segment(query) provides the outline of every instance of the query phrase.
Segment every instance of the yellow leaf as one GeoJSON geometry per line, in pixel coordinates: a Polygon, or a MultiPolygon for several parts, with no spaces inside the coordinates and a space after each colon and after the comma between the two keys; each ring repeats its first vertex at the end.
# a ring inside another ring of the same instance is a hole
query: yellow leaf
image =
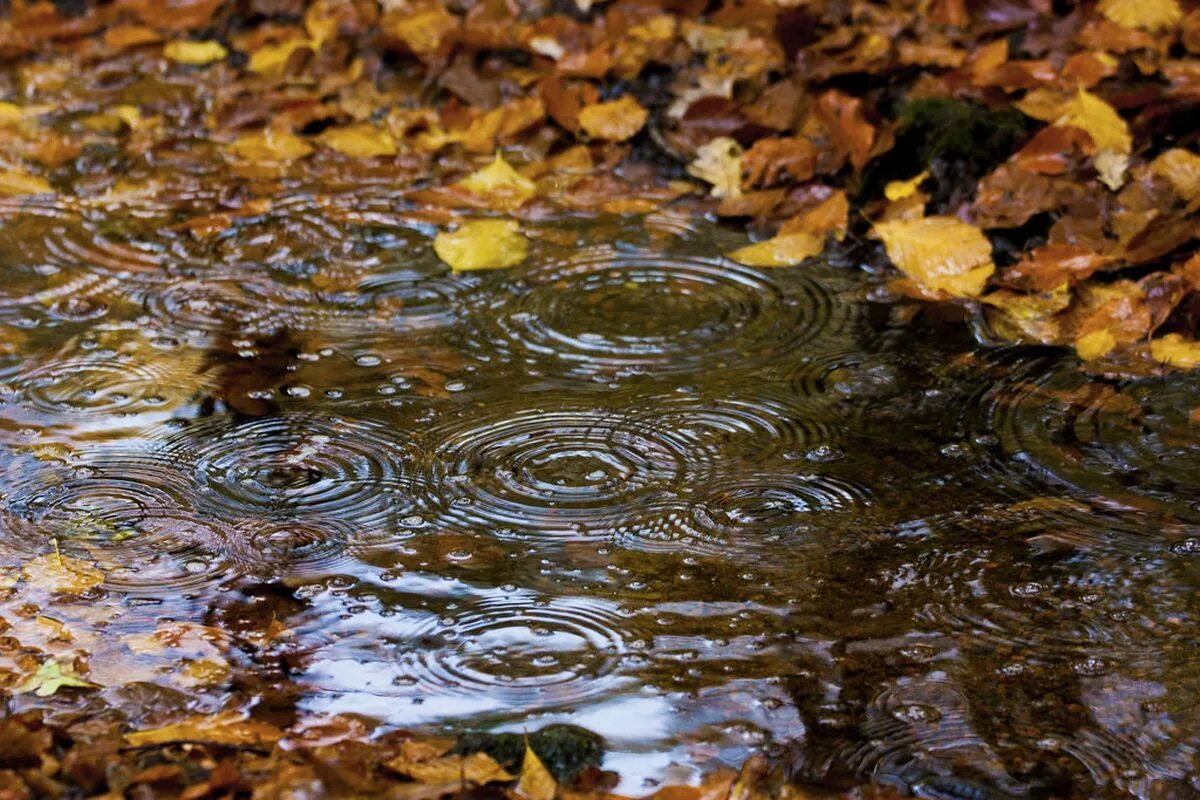
{"type": "Polygon", "coordinates": [[[312,152],[312,147],[305,140],[286,130],[268,128],[258,133],[246,135],[239,138],[231,145],[231,149],[239,156],[244,159],[257,162],[266,161],[290,161],[305,157],[312,152]]]}
{"type": "Polygon", "coordinates": [[[403,755],[385,763],[388,768],[417,782],[427,784],[445,784],[460,782],[482,785],[495,782],[509,782],[516,779],[485,753],[479,752],[466,756],[449,756],[423,760],[413,760],[403,755]]]}
{"type": "Polygon", "coordinates": [[[1151,356],[1157,361],[1166,365],[1183,369],[1194,369],[1200,367],[1200,342],[1184,339],[1181,335],[1173,333],[1150,341],[1151,356]]]}
{"type": "Polygon", "coordinates": [[[578,120],[580,127],[592,138],[618,142],[625,141],[635,135],[644,125],[649,114],[631,95],[625,95],[617,100],[589,105],[580,110],[578,120]]]}
{"type": "Polygon", "coordinates": [[[440,232],[435,238],[434,249],[439,258],[455,271],[464,271],[513,267],[522,262],[528,254],[528,241],[520,231],[518,223],[513,220],[477,220],[464,223],[458,230],[451,232],[440,232]]]}
{"type": "Polygon", "coordinates": [[[728,257],[742,264],[758,267],[779,267],[797,264],[806,259],[820,254],[824,250],[825,238],[804,232],[778,236],[740,249],[729,253],[728,257]]]}
{"type": "Polygon", "coordinates": [[[14,688],[21,692],[32,692],[41,698],[52,695],[62,688],[99,688],[98,684],[83,679],[76,669],[72,660],[51,658],[40,665],[36,673],[14,688]]]}
{"type": "Polygon", "coordinates": [[[0,171],[0,195],[7,196],[27,195],[53,193],[53,189],[45,179],[31,174],[22,170],[11,170],[7,171],[0,171]]]}
{"type": "Polygon", "coordinates": [[[927,170],[906,181],[893,181],[888,183],[884,190],[885,197],[890,201],[895,202],[908,198],[917,192],[919,185],[929,177],[930,174],[927,170]]]}
{"type": "Polygon", "coordinates": [[[396,145],[390,133],[369,123],[364,122],[341,127],[327,129],[317,138],[322,144],[344,155],[359,158],[368,158],[384,156],[394,156],[396,152],[396,145]]]}
{"type": "Polygon", "coordinates": [[[23,118],[23,112],[20,106],[6,101],[0,101],[0,123],[7,124],[20,122],[23,118]]]}
{"type": "Polygon", "coordinates": [[[889,257],[900,270],[926,288],[960,297],[978,297],[994,270],[991,244],[978,228],[947,215],[890,221],[877,224],[874,228],[883,241],[889,257]]]}
{"type": "Polygon", "coordinates": [[[1176,26],[1182,19],[1183,13],[1177,0],[1100,0],[1097,9],[1109,20],[1123,27],[1155,32],[1176,26]]]}
{"type": "Polygon", "coordinates": [[[1109,150],[1101,150],[1094,155],[1093,162],[1094,166],[1102,182],[1112,191],[1117,191],[1125,182],[1125,175],[1129,165],[1129,155],[1109,150]]]}
{"type": "Polygon", "coordinates": [[[164,48],[164,54],[168,59],[182,64],[203,66],[227,58],[228,52],[223,45],[215,41],[192,41],[180,40],[167,43],[164,48]]]}
{"type": "Polygon", "coordinates": [[[1102,357],[1112,351],[1117,342],[1112,332],[1105,328],[1100,328],[1081,336],[1075,340],[1075,348],[1080,358],[1084,360],[1092,360],[1102,357]]]}
{"type": "Polygon", "coordinates": [[[1112,106],[1097,96],[1081,89],[1064,104],[1054,124],[1078,127],[1087,132],[1098,150],[1107,150],[1126,155],[1132,151],[1132,138],[1127,125],[1112,106]]]}
{"type": "Polygon", "coordinates": [[[32,559],[24,564],[22,572],[26,582],[37,587],[60,593],[80,594],[101,585],[104,580],[104,573],[90,563],[55,553],[49,553],[32,559]]]}
{"type": "Polygon", "coordinates": [[[312,41],[313,50],[319,50],[325,42],[334,38],[338,34],[339,24],[333,3],[318,1],[309,6],[305,14],[304,24],[307,32],[312,41]]]}
{"type": "Polygon", "coordinates": [[[1180,148],[1173,148],[1162,153],[1151,163],[1150,167],[1152,172],[1166,180],[1179,197],[1190,203],[1200,198],[1200,156],[1180,148]]]}
{"type": "Polygon", "coordinates": [[[247,67],[250,71],[259,74],[273,75],[282,72],[294,52],[299,49],[314,47],[313,43],[304,38],[295,38],[272,45],[265,45],[252,52],[247,67]]]}
{"type": "Polygon", "coordinates": [[[536,185],[530,180],[522,175],[497,153],[494,160],[488,166],[473,173],[462,180],[457,184],[480,197],[510,201],[504,205],[519,205],[537,194],[536,185]]]}
{"type": "Polygon", "coordinates": [[[516,793],[528,800],[553,800],[557,793],[557,783],[545,766],[526,740],[526,745],[519,783],[516,788],[516,793]]]}
{"type": "Polygon", "coordinates": [[[274,726],[246,719],[242,712],[226,711],[215,714],[194,716],[184,721],[145,731],[127,733],[125,737],[128,744],[135,747],[176,742],[203,742],[238,747],[268,747],[282,739],[282,732],[274,726]]]}
{"type": "Polygon", "coordinates": [[[741,165],[742,149],[736,141],[727,137],[719,137],[698,148],[697,157],[687,168],[689,174],[706,181],[712,185],[712,195],[716,197],[740,197],[742,193],[741,186],[741,165]]]}

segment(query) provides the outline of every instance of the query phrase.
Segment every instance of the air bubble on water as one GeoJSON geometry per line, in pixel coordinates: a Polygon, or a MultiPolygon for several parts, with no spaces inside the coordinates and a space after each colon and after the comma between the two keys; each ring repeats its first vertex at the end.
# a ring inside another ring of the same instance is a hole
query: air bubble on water
{"type": "Polygon", "coordinates": [[[458,380],[454,380],[445,382],[444,388],[449,392],[460,392],[466,390],[466,385],[464,381],[458,380]]]}
{"type": "Polygon", "coordinates": [[[1173,543],[1170,547],[1170,551],[1178,555],[1187,556],[1193,556],[1200,555],[1200,538],[1192,537],[1173,543]]]}
{"type": "Polygon", "coordinates": [[[355,362],[358,366],[367,367],[371,367],[378,366],[382,361],[379,356],[372,354],[363,354],[355,357],[355,362]]]}

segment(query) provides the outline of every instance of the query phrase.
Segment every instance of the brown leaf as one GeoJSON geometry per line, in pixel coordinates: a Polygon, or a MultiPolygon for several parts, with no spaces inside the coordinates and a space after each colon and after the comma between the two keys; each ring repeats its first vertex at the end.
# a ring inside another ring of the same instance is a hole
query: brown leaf
{"type": "Polygon", "coordinates": [[[649,113],[629,94],[613,101],[593,104],[585,107],[579,112],[578,119],[579,125],[587,135],[593,138],[618,142],[625,141],[635,135],[644,126],[649,113]]]}
{"type": "Polygon", "coordinates": [[[282,731],[272,725],[247,719],[241,712],[226,711],[210,715],[196,715],[180,722],[149,730],[127,733],[125,739],[130,746],[138,747],[187,741],[204,742],[239,747],[269,748],[283,737],[282,731]]]}

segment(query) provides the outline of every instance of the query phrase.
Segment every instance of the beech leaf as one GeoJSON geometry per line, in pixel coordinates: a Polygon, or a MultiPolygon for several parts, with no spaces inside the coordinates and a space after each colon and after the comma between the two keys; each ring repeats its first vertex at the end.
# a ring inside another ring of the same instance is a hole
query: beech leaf
{"type": "Polygon", "coordinates": [[[228,54],[227,49],[217,41],[173,41],[166,44],[163,51],[165,57],[174,62],[187,65],[204,66],[225,59],[228,54]]]}
{"type": "Polygon", "coordinates": [[[759,267],[781,267],[794,265],[823,252],[826,238],[809,233],[802,232],[782,235],[730,252],[728,257],[744,265],[759,267]]]}
{"type": "Polygon", "coordinates": [[[945,215],[920,218],[896,220],[877,224],[875,230],[883,241],[889,257],[900,270],[926,288],[959,297],[976,297],[981,294],[988,279],[994,271],[991,243],[977,227],[945,215]]]}
{"type": "Polygon", "coordinates": [[[741,184],[742,165],[741,160],[743,152],[741,146],[731,138],[721,137],[712,140],[697,150],[697,157],[687,168],[688,173],[713,185],[710,193],[715,197],[740,197],[742,193],[741,184]]]}
{"type": "Polygon", "coordinates": [[[454,232],[444,231],[435,236],[434,249],[439,258],[455,271],[466,271],[508,268],[523,262],[528,252],[528,242],[515,220],[476,220],[465,223],[454,232]]]}

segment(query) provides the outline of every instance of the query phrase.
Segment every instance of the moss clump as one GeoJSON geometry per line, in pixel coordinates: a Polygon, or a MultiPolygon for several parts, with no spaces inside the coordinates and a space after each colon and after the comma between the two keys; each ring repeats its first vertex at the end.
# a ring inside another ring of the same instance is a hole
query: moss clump
{"type": "MultiPolygon", "coordinates": [[[[600,765],[605,749],[603,738],[580,727],[568,725],[549,725],[529,735],[529,744],[558,782],[567,783],[586,768],[600,765]]],[[[468,733],[459,738],[452,752],[464,755],[483,751],[511,773],[519,771],[524,754],[525,738],[521,733],[468,733]]]]}
{"type": "Polygon", "coordinates": [[[933,214],[968,199],[973,195],[978,180],[1008,158],[1029,130],[1029,121],[1022,113],[1011,107],[994,110],[978,104],[947,97],[930,97],[910,101],[901,110],[895,144],[891,151],[873,163],[864,174],[858,197],[861,202],[877,198],[889,181],[909,178],[926,169],[931,173],[933,190],[930,205],[933,214]]]}

